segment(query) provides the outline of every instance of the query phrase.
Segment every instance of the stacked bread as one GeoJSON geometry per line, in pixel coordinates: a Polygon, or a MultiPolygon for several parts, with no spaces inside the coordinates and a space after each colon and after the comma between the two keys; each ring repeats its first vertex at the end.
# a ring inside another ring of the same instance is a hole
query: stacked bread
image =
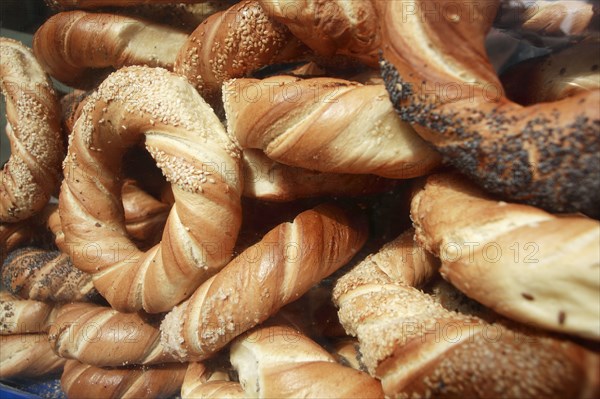
{"type": "Polygon", "coordinates": [[[491,0],[450,4],[442,1],[313,0],[171,1],[49,1],[57,12],[35,33],[33,51],[10,39],[0,38],[0,77],[7,105],[12,156],[3,168],[0,201],[2,379],[60,377],[66,397],[383,397],[597,397],[600,393],[600,278],[600,225],[596,204],[600,198],[600,71],[589,51],[599,39],[593,25],[596,10],[582,2],[503,2],[491,0]],[[572,45],[541,60],[527,61],[499,79],[486,56],[485,38],[492,25],[518,34],[567,35],[572,45]],[[50,76],[77,89],[59,99],[50,76]]]}

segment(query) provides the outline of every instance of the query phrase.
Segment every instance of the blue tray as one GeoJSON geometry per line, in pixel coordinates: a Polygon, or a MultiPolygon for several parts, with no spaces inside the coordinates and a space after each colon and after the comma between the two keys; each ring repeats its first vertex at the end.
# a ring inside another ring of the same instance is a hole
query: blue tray
{"type": "Polygon", "coordinates": [[[56,378],[51,379],[33,381],[31,380],[20,380],[0,381],[0,399],[65,399],[66,397],[62,391],[60,384],[60,379],[56,378]]]}

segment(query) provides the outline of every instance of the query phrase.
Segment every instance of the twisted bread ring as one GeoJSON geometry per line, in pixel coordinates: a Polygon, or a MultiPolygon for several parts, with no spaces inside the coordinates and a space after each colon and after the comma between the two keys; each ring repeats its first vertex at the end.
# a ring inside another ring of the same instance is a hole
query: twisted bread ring
{"type": "Polygon", "coordinates": [[[439,165],[440,157],[412,128],[397,117],[383,85],[363,85],[345,80],[330,78],[303,79],[287,76],[274,76],[261,80],[244,78],[232,80],[223,85],[223,99],[230,135],[235,136],[242,147],[261,149],[269,158],[287,165],[325,172],[341,173],[370,174],[397,179],[411,178],[427,173],[439,165]]]}
{"type": "Polygon", "coordinates": [[[94,285],[104,298],[116,309],[123,311],[145,310],[149,312],[164,312],[192,294],[196,287],[229,261],[241,222],[241,204],[240,151],[227,134],[212,110],[189,83],[165,70],[142,67],[130,67],[119,70],[104,81],[86,103],[71,135],[68,155],[64,164],[65,177],[59,199],[60,218],[64,235],[63,249],[70,255],[76,267],[94,275],[94,285]],[[127,149],[145,137],[145,145],[172,186],[175,203],[168,217],[161,243],[144,253],[137,249],[126,233],[121,198],[121,185],[117,178],[122,156],[127,149]]]}
{"type": "Polygon", "coordinates": [[[414,124],[418,133],[436,147],[448,162],[492,192],[516,201],[524,202],[557,212],[583,212],[592,216],[600,216],[600,134],[600,90],[594,90],[554,102],[523,107],[506,99],[498,79],[486,56],[484,39],[498,6],[497,0],[455,2],[450,9],[440,0],[421,0],[412,2],[384,1],[377,2],[383,21],[383,50],[382,73],[392,100],[402,119],[414,124]]]}
{"type": "Polygon", "coordinates": [[[45,333],[35,333],[33,334],[18,334],[1,337],[0,364],[0,378],[23,377],[23,378],[44,376],[61,371],[67,359],[57,356],[53,351],[48,341],[48,335],[45,333]]]}
{"type": "Polygon", "coordinates": [[[218,102],[222,83],[231,78],[244,76],[257,69],[274,63],[288,61],[304,55],[308,50],[285,26],[269,18],[258,2],[245,0],[224,11],[213,14],[203,22],[191,35],[178,54],[174,69],[178,73],[186,77],[200,92],[209,103],[218,102]]]}
{"type": "Polygon", "coordinates": [[[589,339],[600,340],[600,282],[598,278],[598,268],[600,264],[600,221],[582,217],[558,217],[531,206],[496,201],[456,174],[438,174],[428,177],[424,188],[416,193],[411,203],[411,217],[416,229],[416,241],[441,259],[441,273],[449,281],[468,296],[509,318],[559,332],[578,335],[589,339]]]}
{"type": "Polygon", "coordinates": [[[138,18],[114,14],[79,11],[70,11],[57,14],[48,19],[34,34],[33,47],[36,56],[44,68],[51,76],[72,87],[89,88],[96,86],[111,70],[130,65],[142,65],[163,67],[172,70],[178,50],[185,42],[188,36],[186,33],[170,27],[138,18]]]}
{"type": "Polygon", "coordinates": [[[46,332],[48,331],[56,316],[57,308],[52,304],[44,302],[33,300],[19,298],[4,290],[0,290],[0,335],[5,335],[46,332]]]}
{"type": "Polygon", "coordinates": [[[4,223],[23,220],[39,212],[47,202],[60,181],[60,163],[64,154],[64,150],[61,138],[60,111],[58,101],[49,79],[36,60],[31,50],[15,40],[0,37],[0,86],[6,100],[7,118],[8,123],[6,131],[11,144],[11,155],[0,174],[0,221],[4,223]]]}
{"type": "Polygon", "coordinates": [[[187,364],[170,364],[154,366],[119,368],[102,368],[81,363],[75,360],[67,360],[61,379],[61,388],[69,399],[106,398],[128,398],[132,399],[151,398],[169,398],[179,393],[187,368],[187,364]]]}

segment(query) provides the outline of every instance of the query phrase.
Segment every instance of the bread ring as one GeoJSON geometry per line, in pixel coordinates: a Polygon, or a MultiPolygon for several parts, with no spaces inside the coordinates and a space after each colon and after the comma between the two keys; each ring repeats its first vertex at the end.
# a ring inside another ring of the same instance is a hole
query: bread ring
{"type": "Polygon", "coordinates": [[[260,80],[244,78],[231,80],[223,85],[223,99],[230,135],[235,136],[243,148],[259,148],[271,159],[289,165],[322,172],[337,173],[370,174],[396,179],[406,179],[426,174],[439,165],[440,155],[415,133],[411,126],[403,122],[397,117],[383,85],[365,85],[341,79],[327,78],[302,79],[288,76],[275,76],[260,80]]]}
{"type": "Polygon", "coordinates": [[[34,52],[45,70],[56,79],[70,86],[85,89],[94,87],[114,69],[132,65],[144,65],[172,69],[178,50],[185,42],[188,36],[186,33],[162,24],[154,23],[139,18],[107,13],[94,13],[82,11],[70,11],[57,14],[48,19],[35,33],[33,43],[34,52]]]}
{"type": "Polygon", "coordinates": [[[179,393],[187,368],[187,364],[170,364],[154,366],[119,368],[102,368],[81,363],[75,360],[67,360],[61,379],[61,388],[69,399],[106,398],[138,399],[149,398],[171,398],[179,393]]]}
{"type": "Polygon", "coordinates": [[[68,155],[64,164],[65,177],[59,199],[60,218],[64,236],[64,248],[77,268],[94,275],[94,285],[104,298],[116,309],[124,311],[164,312],[189,296],[201,283],[225,265],[231,256],[241,222],[241,204],[240,151],[211,109],[188,82],[160,68],[128,67],[117,71],[104,81],[86,103],[71,135],[68,155]],[[175,203],[168,217],[161,243],[144,253],[138,250],[126,234],[118,173],[122,156],[127,148],[145,138],[145,145],[172,186],[175,203]]]}
{"type": "Polygon", "coordinates": [[[7,291],[0,290],[0,335],[7,335],[31,333],[47,332],[54,321],[58,309],[52,304],[35,300],[23,299],[15,296],[7,291]]]}
{"type": "Polygon", "coordinates": [[[377,3],[382,17],[383,50],[382,73],[392,100],[403,120],[414,124],[418,133],[433,144],[449,163],[490,191],[514,201],[524,202],[556,212],[582,212],[595,217],[600,216],[600,131],[600,90],[593,90],[558,101],[524,107],[510,101],[505,97],[498,79],[486,56],[484,38],[494,18],[499,2],[495,0],[449,3],[437,0],[422,0],[414,2],[382,1],[377,3]]]}
{"type": "Polygon", "coordinates": [[[220,101],[221,84],[227,79],[244,76],[262,67],[275,63],[289,61],[304,55],[309,51],[285,26],[269,18],[256,0],[245,0],[224,11],[216,13],[207,18],[191,35],[178,54],[174,70],[188,79],[210,104],[220,101]]]}
{"type": "Polygon", "coordinates": [[[61,137],[60,112],[58,101],[49,79],[38,63],[30,49],[15,40],[0,37],[0,84],[2,92],[6,99],[7,123],[6,131],[11,145],[11,155],[0,174],[0,222],[14,222],[23,220],[37,213],[42,209],[56,189],[60,180],[60,166],[64,153],[61,137]]]}
{"type": "Polygon", "coordinates": [[[53,351],[48,341],[48,336],[45,332],[36,334],[18,334],[1,337],[0,364],[0,379],[15,377],[21,377],[25,378],[30,377],[34,378],[44,376],[61,371],[67,359],[57,356],[53,351]]]}

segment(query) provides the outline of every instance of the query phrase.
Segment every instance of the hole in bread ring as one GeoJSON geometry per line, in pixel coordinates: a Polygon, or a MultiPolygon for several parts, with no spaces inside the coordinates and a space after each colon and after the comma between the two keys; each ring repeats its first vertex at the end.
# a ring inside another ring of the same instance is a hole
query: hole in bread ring
{"type": "Polygon", "coordinates": [[[153,313],[166,311],[192,294],[196,287],[226,264],[231,256],[241,222],[240,152],[212,110],[186,80],[160,68],[128,67],[112,74],[99,87],[86,103],[70,137],[68,154],[64,164],[64,179],[59,200],[59,206],[64,238],[63,250],[69,253],[76,267],[93,275],[96,288],[116,310],[136,311],[141,309],[153,313]],[[121,159],[126,150],[142,140],[171,185],[175,202],[168,217],[161,242],[146,252],[138,250],[125,230],[120,178],[121,159]]]}
{"type": "Polygon", "coordinates": [[[0,173],[0,222],[15,222],[23,220],[41,211],[60,182],[60,165],[64,152],[61,136],[58,101],[48,77],[39,65],[30,49],[19,42],[6,38],[0,38],[0,85],[6,100],[7,123],[6,131],[11,147],[11,155],[0,173]]]}

